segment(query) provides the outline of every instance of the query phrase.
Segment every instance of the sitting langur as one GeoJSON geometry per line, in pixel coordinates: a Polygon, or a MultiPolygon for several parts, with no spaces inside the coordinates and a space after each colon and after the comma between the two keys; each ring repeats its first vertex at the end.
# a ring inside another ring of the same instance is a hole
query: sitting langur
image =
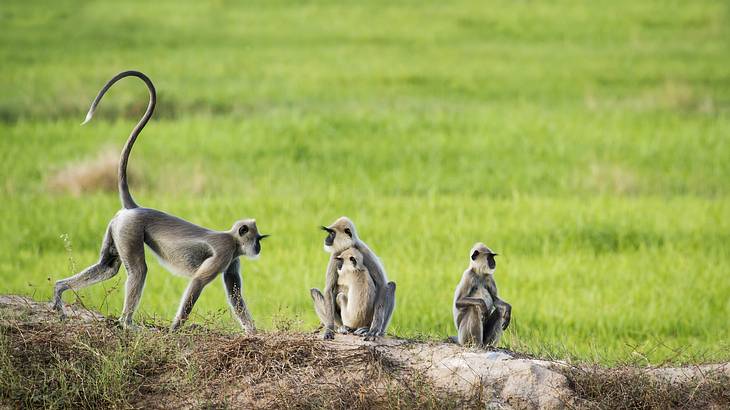
{"type": "MultiPolygon", "coordinates": [[[[342,320],[342,311],[337,302],[338,288],[338,259],[344,251],[350,248],[355,248],[362,256],[362,267],[368,271],[375,287],[375,294],[374,301],[368,301],[372,306],[373,311],[372,320],[364,326],[356,330],[356,334],[365,336],[365,340],[375,340],[376,337],[384,335],[391,318],[395,305],[395,295],[396,283],[388,282],[384,268],[378,258],[365,243],[360,240],[355,229],[354,223],[346,217],[341,217],[328,227],[322,227],[328,234],[324,242],[325,251],[331,253],[326,273],[326,281],[324,295],[319,289],[311,289],[315,310],[325,328],[323,335],[324,339],[334,339],[335,325],[339,333],[347,333],[348,329],[342,320]]],[[[361,306],[356,309],[366,308],[361,306]]],[[[349,301],[348,306],[353,302],[349,301]]]]}
{"type": "Polygon", "coordinates": [[[453,312],[454,321],[458,332],[458,344],[472,344],[480,346],[497,345],[503,331],[509,326],[511,315],[511,305],[498,298],[496,283],[493,276],[496,266],[495,253],[482,243],[478,243],[473,246],[470,256],[471,260],[469,267],[464,273],[454,295],[453,312]]]}
{"type": "Polygon", "coordinates": [[[372,321],[376,292],[375,285],[368,270],[363,263],[363,256],[355,247],[344,250],[336,259],[338,279],[337,283],[338,287],[336,301],[341,313],[342,323],[349,330],[353,330],[360,335],[367,332],[372,321]]]}
{"type": "Polygon", "coordinates": [[[119,320],[123,328],[132,327],[132,317],[140,301],[147,273],[144,244],[153,251],[163,266],[172,272],[190,278],[190,282],[184,294],[171,330],[176,330],[186,321],[203,288],[222,272],[229,304],[246,332],[255,332],[255,326],[242,295],[239,256],[257,257],[261,249],[260,241],[268,235],[260,235],[254,219],[238,220],[229,231],[215,231],[198,226],[179,218],[154,209],[140,207],[133,199],[129,191],[126,172],[128,160],[133,144],[152,115],[156,101],[156,92],[150,79],[142,73],[135,71],[125,71],[112,78],[101,90],[93,102],[84,123],[91,119],[100,101],[109,88],[120,79],[130,76],[138,77],[147,85],[150,95],[150,101],[145,113],[132,132],[123,149],[118,171],[118,184],[122,207],[110,222],[105,233],[98,262],[74,276],[58,281],[55,286],[53,307],[63,315],[62,293],[68,289],[77,290],[110,278],[117,274],[122,263],[127,271],[126,291],[122,315],[119,320]]]}

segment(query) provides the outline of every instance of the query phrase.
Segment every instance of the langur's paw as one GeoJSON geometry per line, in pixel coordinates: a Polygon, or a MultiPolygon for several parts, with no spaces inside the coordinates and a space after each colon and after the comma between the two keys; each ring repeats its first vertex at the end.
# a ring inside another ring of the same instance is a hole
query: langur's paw
{"type": "Polygon", "coordinates": [[[245,326],[244,329],[244,333],[248,335],[254,335],[258,333],[258,332],[255,326],[245,326]]]}
{"type": "Polygon", "coordinates": [[[366,335],[364,340],[367,341],[374,341],[376,340],[378,336],[378,332],[374,330],[369,330],[366,335]]]}
{"type": "Polygon", "coordinates": [[[67,317],[64,310],[63,305],[63,303],[59,301],[55,302],[51,305],[52,310],[53,310],[58,313],[59,320],[65,320],[67,317]]]}
{"type": "Polygon", "coordinates": [[[324,333],[323,334],[323,340],[333,340],[334,338],[334,331],[333,331],[330,329],[326,329],[324,333]]]}
{"type": "Polygon", "coordinates": [[[140,327],[130,322],[128,322],[120,321],[119,323],[121,327],[125,330],[130,331],[137,331],[141,328],[140,327]]]}

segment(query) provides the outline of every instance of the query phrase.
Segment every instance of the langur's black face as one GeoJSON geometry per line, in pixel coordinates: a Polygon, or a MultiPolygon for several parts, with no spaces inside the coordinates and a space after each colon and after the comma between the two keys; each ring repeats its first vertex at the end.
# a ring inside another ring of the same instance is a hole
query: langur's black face
{"type": "Polygon", "coordinates": [[[495,256],[497,255],[492,254],[488,254],[487,257],[487,263],[489,268],[491,269],[495,269],[496,267],[496,263],[495,256]]]}
{"type": "Polygon", "coordinates": [[[323,226],[320,228],[328,233],[328,234],[324,241],[325,245],[328,246],[333,246],[336,235],[336,232],[332,229],[323,226]]]}
{"type": "Polygon", "coordinates": [[[496,267],[496,261],[495,257],[498,255],[496,253],[479,251],[480,250],[474,250],[471,256],[471,260],[476,261],[481,256],[485,257],[487,266],[490,270],[494,270],[496,267]]]}
{"type": "Polygon", "coordinates": [[[242,253],[247,256],[253,258],[257,257],[261,251],[261,241],[270,235],[261,235],[258,231],[256,224],[252,221],[246,221],[239,226],[238,231],[239,242],[242,250],[242,253]]]}
{"type": "Polygon", "coordinates": [[[350,264],[356,271],[358,268],[358,259],[354,256],[350,255],[349,257],[347,254],[343,254],[343,255],[336,257],[336,264],[338,272],[342,270],[346,263],[350,264]]]}
{"type": "Polygon", "coordinates": [[[257,235],[255,241],[254,250],[257,256],[261,251],[261,241],[266,238],[270,236],[271,235],[264,234],[266,235],[257,235]]]}

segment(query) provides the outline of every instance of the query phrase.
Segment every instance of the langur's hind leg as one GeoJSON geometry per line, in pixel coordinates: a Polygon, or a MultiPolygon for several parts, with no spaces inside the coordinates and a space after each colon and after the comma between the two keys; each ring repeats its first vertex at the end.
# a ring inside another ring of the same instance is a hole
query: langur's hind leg
{"type": "Polygon", "coordinates": [[[503,317],[502,313],[499,309],[495,308],[489,315],[484,322],[483,329],[484,331],[482,339],[483,339],[483,345],[496,345],[499,341],[501,337],[502,331],[502,327],[503,317]]]}
{"type": "MultiPolygon", "coordinates": [[[[327,328],[328,311],[327,310],[327,303],[326,299],[320,290],[315,288],[310,289],[310,294],[313,300],[315,311],[321,323],[327,328]]],[[[334,339],[334,333],[333,329],[326,328],[323,337],[325,340],[329,340],[334,339]]]]}
{"type": "MultiPolygon", "coordinates": [[[[326,298],[319,289],[313,288],[310,290],[310,294],[313,300],[316,313],[321,322],[325,327],[323,338],[326,340],[334,339],[334,329],[328,328],[329,315],[328,302],[326,298]]],[[[338,328],[343,326],[339,310],[336,304],[336,298],[335,301],[335,305],[332,314],[334,316],[332,320],[334,327],[338,328]]]]}
{"type": "Polygon", "coordinates": [[[395,306],[395,296],[396,286],[395,282],[389,282],[387,285],[384,307],[384,318],[382,326],[378,336],[384,336],[386,331],[390,323],[395,306]]]}
{"type": "Polygon", "coordinates": [[[121,263],[111,235],[111,223],[107,228],[102,244],[99,259],[96,263],[77,274],[68,278],[57,281],[54,288],[54,293],[53,308],[58,311],[63,315],[62,293],[70,289],[76,291],[102,281],[109,279],[118,273],[121,263]]]}
{"type": "Polygon", "coordinates": [[[119,256],[127,271],[127,278],[125,286],[125,296],[123,312],[119,320],[120,324],[125,328],[132,327],[132,318],[139,304],[142,294],[146,278],[147,270],[144,251],[144,232],[142,227],[138,224],[129,224],[119,229],[114,231],[114,239],[119,252],[119,256]]]}
{"type": "Polygon", "coordinates": [[[325,324],[327,319],[326,310],[326,300],[324,296],[319,289],[313,288],[310,290],[310,294],[313,300],[314,304],[315,311],[322,324],[325,324]]]}
{"type": "Polygon", "coordinates": [[[467,307],[468,310],[463,317],[458,328],[458,343],[461,345],[475,345],[479,346],[482,345],[483,339],[483,323],[479,309],[475,307],[467,307]]]}

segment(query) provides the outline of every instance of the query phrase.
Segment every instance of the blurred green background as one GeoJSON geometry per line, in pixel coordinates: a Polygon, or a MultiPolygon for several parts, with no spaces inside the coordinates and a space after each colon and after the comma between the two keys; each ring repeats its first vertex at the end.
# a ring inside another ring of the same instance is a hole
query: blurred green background
{"type": "MultiPolygon", "coordinates": [[[[468,263],[469,246],[481,240],[501,254],[496,275],[501,295],[513,305],[513,324],[501,343],[504,347],[554,357],[605,362],[697,362],[730,359],[730,4],[716,1],[393,2],[179,2],[13,1],[0,2],[0,218],[0,290],[50,299],[52,283],[94,262],[106,224],[120,206],[113,181],[117,153],[148,101],[140,81],[128,79],[112,88],[89,125],[79,126],[93,97],[111,76],[125,69],[139,69],[153,78],[159,94],[157,113],[138,141],[130,160],[131,190],[139,204],[161,209],[210,228],[227,230],[237,218],[255,217],[262,231],[271,234],[258,261],[243,261],[245,296],[259,327],[312,330],[317,324],[307,289],[322,286],[327,259],[318,227],[346,214],[357,223],[362,238],[378,253],[399,290],[391,334],[441,339],[456,332],[450,315],[453,291],[468,263]]],[[[171,320],[187,281],[166,273],[149,255],[150,274],[137,319],[171,320]]],[[[86,305],[116,316],[122,310],[124,274],[78,293],[86,305]]],[[[206,289],[195,308],[193,321],[217,321],[234,330],[219,280],[206,289]]]]}

